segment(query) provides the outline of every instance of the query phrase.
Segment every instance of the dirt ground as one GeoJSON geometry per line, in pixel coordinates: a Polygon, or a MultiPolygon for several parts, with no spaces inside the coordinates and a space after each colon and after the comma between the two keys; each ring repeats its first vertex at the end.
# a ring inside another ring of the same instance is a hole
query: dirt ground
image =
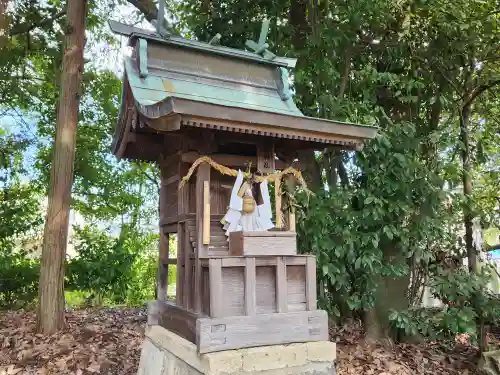
{"type": "MultiPolygon", "coordinates": [[[[143,339],[146,316],[145,309],[106,308],[108,309],[71,311],[66,314],[67,329],[57,334],[47,337],[37,334],[35,330],[35,315],[31,312],[0,312],[0,375],[63,374],[80,375],[96,373],[98,374],[135,375],[140,357],[140,347],[143,339]]],[[[458,340],[452,343],[428,342],[416,345],[400,344],[388,349],[364,344],[362,329],[354,325],[331,329],[332,340],[337,341],[337,371],[338,375],[355,374],[372,375],[455,374],[468,375],[475,374],[477,350],[466,343],[462,343],[458,340]]]]}

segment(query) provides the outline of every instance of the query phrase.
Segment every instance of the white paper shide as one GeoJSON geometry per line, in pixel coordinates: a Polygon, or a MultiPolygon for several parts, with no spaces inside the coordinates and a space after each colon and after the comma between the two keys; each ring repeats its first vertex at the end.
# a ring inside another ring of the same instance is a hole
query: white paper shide
{"type": "Polygon", "coordinates": [[[238,194],[244,183],[244,177],[242,172],[238,171],[235,183],[232,189],[229,208],[226,214],[222,220],[226,236],[235,231],[266,231],[274,227],[272,220],[272,211],[267,180],[260,183],[260,193],[263,203],[256,206],[250,187],[244,193],[244,198],[239,196],[238,194]],[[256,207],[252,212],[245,212],[244,207],[244,199],[251,200],[256,207]]]}

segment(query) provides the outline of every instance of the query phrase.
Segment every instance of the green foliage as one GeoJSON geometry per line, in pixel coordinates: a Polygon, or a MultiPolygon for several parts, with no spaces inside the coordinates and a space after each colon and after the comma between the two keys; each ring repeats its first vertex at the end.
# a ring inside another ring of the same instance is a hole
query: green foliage
{"type": "Polygon", "coordinates": [[[40,213],[38,188],[36,184],[21,183],[21,176],[25,171],[23,163],[22,152],[29,144],[29,140],[20,136],[15,136],[4,131],[0,128],[0,166],[0,308],[22,307],[33,302],[37,292],[39,261],[30,257],[32,252],[22,249],[28,246],[35,235],[42,221],[40,213]]]}
{"type": "Polygon", "coordinates": [[[75,228],[75,246],[78,256],[69,262],[67,275],[68,279],[67,288],[79,290],[87,290],[93,292],[98,299],[107,294],[115,294],[118,300],[123,300],[126,294],[128,285],[128,275],[131,271],[136,256],[136,252],[134,248],[133,240],[129,238],[112,238],[102,231],[88,227],[82,228],[75,228]]]}
{"type": "Polygon", "coordinates": [[[424,203],[435,206],[441,203],[440,188],[422,164],[418,162],[419,141],[412,124],[404,123],[387,129],[362,152],[357,155],[354,161],[357,167],[352,176],[353,183],[349,189],[337,188],[312,197],[298,210],[299,244],[302,251],[316,254],[321,277],[327,289],[327,299],[322,303],[339,316],[345,316],[351,311],[360,312],[373,307],[375,303],[377,284],[379,277],[401,278],[408,275],[410,260],[421,262],[430,258],[429,244],[439,239],[442,232],[438,223],[441,218],[433,211],[422,214],[424,203]],[[404,255],[387,258],[388,247],[393,254],[404,255]]]}
{"type": "Polygon", "coordinates": [[[478,317],[488,324],[497,325],[500,321],[500,301],[498,297],[486,291],[486,287],[490,278],[489,267],[485,267],[479,275],[471,274],[462,268],[455,270],[439,270],[429,284],[435,297],[446,303],[443,309],[435,309],[414,308],[403,311],[391,311],[390,319],[394,326],[409,335],[421,334],[436,339],[453,339],[458,333],[467,333],[477,340],[476,333],[476,322],[478,317]],[[479,296],[475,307],[472,302],[479,296]]]}
{"type": "Polygon", "coordinates": [[[30,259],[25,252],[18,252],[6,253],[0,250],[0,309],[5,308],[18,308],[30,306],[36,298],[38,288],[39,266],[39,261],[35,259],[30,259]]]}

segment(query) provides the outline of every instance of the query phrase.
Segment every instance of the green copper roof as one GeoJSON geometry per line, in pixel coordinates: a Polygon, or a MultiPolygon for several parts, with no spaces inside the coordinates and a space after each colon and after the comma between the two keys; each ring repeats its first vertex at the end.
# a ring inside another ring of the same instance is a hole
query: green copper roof
{"type": "Polygon", "coordinates": [[[159,44],[140,38],[137,42],[136,49],[136,57],[125,57],[125,66],[126,76],[131,88],[135,101],[141,106],[150,106],[164,101],[170,97],[203,102],[212,104],[299,116],[303,115],[294,103],[288,87],[288,76],[285,68],[257,64],[237,59],[231,59],[224,56],[207,55],[200,51],[189,51],[169,45],[159,44]]]}
{"type": "MultiPolygon", "coordinates": [[[[257,53],[198,41],[188,39],[172,35],[166,38],[154,31],[133,27],[122,23],[110,20],[108,23],[111,29],[114,33],[130,37],[130,43],[133,44],[137,38],[141,38],[163,44],[168,45],[191,49],[207,53],[236,58],[259,63],[291,68],[295,67],[296,62],[296,58],[277,57],[271,53],[267,53],[263,50],[263,56],[257,53]]],[[[247,43],[248,46],[264,46],[264,43],[259,44],[262,40],[262,35],[257,43],[249,41],[247,43]]]]}
{"type": "Polygon", "coordinates": [[[133,48],[132,56],[124,58],[125,71],[123,84],[124,92],[118,128],[130,127],[118,134],[118,150],[128,149],[125,133],[138,132],[137,123],[160,132],[174,132],[186,127],[211,129],[217,131],[235,132],[277,138],[336,145],[352,148],[361,147],[363,140],[374,137],[377,130],[372,127],[304,116],[294,103],[290,89],[287,68],[295,66],[295,60],[274,56],[265,41],[269,24],[265,20],[258,41],[248,40],[245,45],[255,52],[229,48],[218,45],[221,36],[217,35],[208,43],[194,41],[158,32],[145,30],[110,21],[113,32],[129,37],[129,43],[133,48]]]}

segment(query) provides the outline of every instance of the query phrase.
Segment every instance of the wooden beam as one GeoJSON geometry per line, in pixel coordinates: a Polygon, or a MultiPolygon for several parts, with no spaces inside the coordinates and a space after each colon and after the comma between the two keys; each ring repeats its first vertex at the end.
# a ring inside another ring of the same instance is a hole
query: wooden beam
{"type": "Polygon", "coordinates": [[[183,223],[182,226],[183,230],[182,239],[183,244],[184,268],[184,274],[182,290],[183,292],[183,296],[182,307],[188,309],[192,308],[193,283],[193,261],[191,258],[191,251],[192,245],[189,237],[189,233],[188,228],[186,223],[183,223]]]}
{"type": "Polygon", "coordinates": [[[205,182],[210,183],[210,166],[204,163],[198,167],[196,177],[196,220],[197,242],[197,249],[195,249],[194,269],[194,283],[193,287],[194,297],[194,312],[201,312],[202,285],[201,284],[202,280],[201,275],[202,270],[200,256],[204,256],[208,255],[208,246],[203,243],[203,212],[205,203],[204,200],[204,190],[205,182]]]}
{"type": "Polygon", "coordinates": [[[203,232],[202,236],[203,238],[203,245],[210,245],[210,188],[210,181],[204,181],[203,190],[203,232]]]}
{"type": "MultiPolygon", "coordinates": [[[[253,168],[257,167],[258,158],[254,156],[231,155],[229,154],[210,154],[206,156],[208,156],[213,160],[218,163],[228,167],[232,167],[247,168],[250,163],[252,164],[253,168]]],[[[181,156],[182,161],[191,164],[195,162],[201,155],[196,152],[192,152],[183,153],[181,156]]],[[[285,162],[279,160],[275,160],[274,167],[278,170],[284,169],[289,166],[284,163],[285,162]]]]}
{"type": "Polygon", "coordinates": [[[136,108],[130,108],[125,112],[125,116],[124,122],[125,120],[125,125],[123,130],[122,137],[119,141],[120,142],[116,151],[115,150],[115,154],[118,158],[122,158],[123,155],[127,145],[129,143],[130,131],[133,119],[133,112],[136,108]]]}
{"type": "Polygon", "coordinates": [[[175,217],[169,218],[162,218],[159,223],[163,226],[172,224],[176,224],[187,221],[187,220],[191,220],[196,218],[196,214],[195,213],[192,213],[188,214],[182,214],[175,217]]]}
{"type": "Polygon", "coordinates": [[[184,302],[184,291],[185,269],[184,264],[185,260],[184,243],[183,223],[179,223],[181,224],[177,224],[177,258],[176,281],[176,303],[178,306],[182,306],[184,302]]]}
{"type": "Polygon", "coordinates": [[[223,310],[222,279],[222,262],[220,258],[213,259],[209,259],[209,279],[210,289],[210,316],[213,318],[223,317],[223,310]]]}
{"type": "Polygon", "coordinates": [[[177,258],[170,258],[165,262],[166,261],[162,261],[162,264],[167,265],[167,264],[170,265],[177,265],[177,258]]]}
{"type": "Polygon", "coordinates": [[[256,262],[254,257],[245,257],[245,267],[244,271],[245,281],[244,291],[245,301],[245,315],[252,316],[256,314],[256,262]]]}
{"type": "Polygon", "coordinates": [[[306,287],[306,310],[313,311],[317,309],[317,301],[316,278],[316,259],[312,256],[307,257],[306,270],[306,281],[305,279],[306,287]]]}
{"type": "Polygon", "coordinates": [[[162,184],[167,185],[181,181],[180,180],[180,176],[178,174],[174,174],[176,175],[171,176],[163,181],[162,180],[162,184]]]}
{"type": "MultiPolygon", "coordinates": [[[[167,300],[168,296],[168,276],[169,254],[169,235],[163,231],[160,222],[159,227],[160,231],[159,236],[159,259],[157,281],[157,300],[167,300]]],[[[166,187],[163,183],[166,177],[166,169],[160,167],[160,182],[159,205],[160,216],[168,214],[165,212],[167,205],[166,187]]]]}
{"type": "MultiPolygon", "coordinates": [[[[229,257],[221,257],[222,261],[222,267],[243,267],[246,265],[245,261],[245,257],[227,256],[229,257]]],[[[310,255],[294,255],[292,256],[285,256],[285,261],[287,265],[305,265],[309,256],[310,255]]],[[[277,262],[276,257],[256,257],[256,266],[276,266],[277,262]]]]}
{"type": "Polygon", "coordinates": [[[285,313],[263,314],[251,316],[235,316],[220,318],[198,318],[196,325],[197,346],[200,354],[219,351],[252,347],[295,343],[328,340],[328,319],[325,311],[318,310],[316,311],[308,311],[285,313]]]}
{"type": "Polygon", "coordinates": [[[257,148],[257,170],[264,174],[272,173],[275,172],[276,167],[275,166],[277,160],[275,160],[274,144],[271,142],[264,142],[259,144],[257,148]]]}
{"type": "MultiPolygon", "coordinates": [[[[155,308],[155,312],[157,316],[156,320],[156,324],[161,326],[193,343],[196,343],[196,321],[201,315],[190,312],[170,302],[164,301],[154,301],[155,308]]],[[[153,322],[155,319],[148,319],[153,322]]]]}
{"type": "Polygon", "coordinates": [[[166,234],[172,234],[177,233],[177,223],[165,225],[162,225],[160,219],[160,223],[161,231],[166,234]]]}
{"type": "Polygon", "coordinates": [[[276,304],[278,313],[283,313],[287,312],[287,296],[288,292],[287,287],[286,264],[284,258],[284,257],[276,257],[276,304]]]}
{"type": "Polygon", "coordinates": [[[174,263],[170,263],[169,254],[169,235],[164,233],[163,231],[160,231],[159,246],[159,261],[158,268],[157,291],[157,300],[167,300],[168,296],[168,285],[169,265],[174,263]]]}

